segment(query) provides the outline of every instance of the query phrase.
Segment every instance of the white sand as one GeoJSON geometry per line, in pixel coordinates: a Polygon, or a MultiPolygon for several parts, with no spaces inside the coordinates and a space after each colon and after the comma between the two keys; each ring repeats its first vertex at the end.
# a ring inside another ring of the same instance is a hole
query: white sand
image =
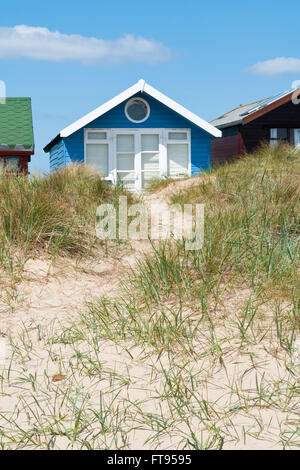
{"type": "MultiPolygon", "coordinates": [[[[186,383],[190,391],[190,375],[185,375],[187,370],[195,376],[194,393],[191,402],[207,404],[209,411],[200,418],[197,414],[186,421],[177,417],[172,421],[168,400],[157,398],[164,389],[163,369],[173,368],[177,376],[183,366],[182,359],[171,363],[167,353],[162,353],[159,357],[150,349],[137,346],[132,342],[116,344],[108,340],[101,340],[98,352],[103,373],[100,382],[98,374],[84,377],[76,367],[77,361],[73,345],[60,343],[49,345],[46,339],[63,330],[68,323],[79,322],[79,312],[85,310],[87,301],[103,295],[112,299],[118,298],[119,283],[145,252],[151,249],[148,242],[138,242],[125,255],[100,259],[77,266],[70,260],[60,260],[55,266],[46,259],[30,260],[26,263],[23,282],[16,286],[3,286],[0,301],[0,366],[3,377],[0,398],[1,414],[25,429],[32,429],[34,418],[26,416],[26,403],[32,405],[42,422],[50,424],[57,401],[61,404],[61,409],[73,416],[67,405],[62,403],[63,394],[68,392],[74,398],[79,390],[88,392],[88,409],[99,409],[99,392],[104,391],[108,409],[112,410],[110,427],[115,426],[119,415],[125,415],[121,425],[128,429],[124,443],[120,437],[111,443],[104,433],[102,437],[94,437],[99,430],[99,423],[94,423],[86,433],[85,439],[100,448],[163,448],[183,448],[190,433],[188,424],[196,431],[198,439],[204,442],[214,434],[210,428],[219,429],[223,449],[280,449],[299,428],[299,396],[289,401],[285,389],[287,384],[297,383],[298,378],[290,369],[290,358],[278,344],[277,338],[270,332],[258,345],[254,342],[240,350],[236,332],[239,311],[252,293],[246,289],[226,291],[223,296],[223,306],[216,306],[215,315],[226,320],[220,323],[215,333],[222,347],[222,362],[217,356],[204,354],[211,341],[211,333],[207,325],[199,333],[193,359],[189,358],[188,363],[182,371],[183,377],[182,386],[186,383]],[[144,413],[165,417],[171,433],[166,432],[149,441],[155,434],[149,423],[141,421],[144,413]],[[17,343],[22,342],[22,352],[17,354],[9,343],[9,335],[17,343]],[[269,403],[258,399],[258,382],[264,391],[261,396],[269,396],[269,403]],[[56,374],[65,374],[67,378],[54,384],[50,378],[56,374]],[[24,324],[29,332],[26,341],[20,337],[24,324]],[[35,377],[35,387],[28,381],[21,381],[21,377],[35,377]],[[38,410],[33,397],[40,403],[44,411],[38,410]],[[12,412],[16,407],[21,412],[18,417],[12,412]],[[29,345],[27,351],[23,344],[29,345]]],[[[165,209],[167,196],[175,188],[173,184],[156,195],[145,197],[148,204],[157,203],[165,209]]],[[[55,438],[54,448],[71,448],[70,439],[61,434],[55,438]]],[[[44,437],[36,437],[33,443],[26,443],[25,448],[47,448],[44,437]]],[[[196,183],[196,179],[174,183],[178,189],[196,183]]],[[[262,308],[262,318],[268,319],[268,307],[262,308]]],[[[85,354],[85,344],[79,342],[76,348],[85,354]]],[[[300,445],[299,437],[293,435],[293,447],[300,445]]],[[[10,425],[0,417],[0,425],[8,429],[10,425]]],[[[78,449],[83,442],[79,439],[72,445],[78,449]]],[[[70,427],[74,426],[74,421],[70,420],[70,427]]],[[[12,447],[24,447],[10,443],[12,447]]]]}

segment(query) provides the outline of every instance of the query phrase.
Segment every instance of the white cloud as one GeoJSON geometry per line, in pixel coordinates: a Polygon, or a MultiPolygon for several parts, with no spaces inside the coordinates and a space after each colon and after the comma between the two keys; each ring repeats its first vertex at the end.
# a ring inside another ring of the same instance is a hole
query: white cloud
{"type": "Polygon", "coordinates": [[[259,62],[250,67],[249,70],[258,75],[269,76],[274,76],[287,73],[300,73],[300,59],[296,58],[289,57],[280,57],[273,59],[259,62]]]}
{"type": "Polygon", "coordinates": [[[24,25],[19,25],[11,28],[0,27],[0,58],[5,59],[25,58],[35,60],[52,61],[59,62],[67,60],[78,61],[89,63],[100,62],[104,64],[111,63],[117,63],[127,61],[147,63],[155,63],[165,61],[170,57],[170,51],[164,45],[153,40],[149,40],[139,36],[128,34],[114,40],[107,40],[77,35],[68,35],[42,27],[32,27],[24,25]]]}

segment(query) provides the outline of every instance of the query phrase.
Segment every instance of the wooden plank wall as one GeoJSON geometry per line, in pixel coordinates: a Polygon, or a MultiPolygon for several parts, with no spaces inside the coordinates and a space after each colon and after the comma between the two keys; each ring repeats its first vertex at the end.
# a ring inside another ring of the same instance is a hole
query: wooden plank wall
{"type": "Polygon", "coordinates": [[[211,149],[211,153],[212,165],[218,164],[222,164],[226,162],[229,162],[239,155],[239,134],[236,135],[218,138],[212,140],[211,149]]]}

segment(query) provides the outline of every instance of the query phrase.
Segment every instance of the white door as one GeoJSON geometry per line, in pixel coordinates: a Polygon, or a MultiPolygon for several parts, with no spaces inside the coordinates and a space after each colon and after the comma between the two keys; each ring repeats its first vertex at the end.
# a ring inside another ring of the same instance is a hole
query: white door
{"type": "Polygon", "coordinates": [[[141,164],[141,171],[139,176],[138,174],[138,178],[140,178],[139,186],[143,188],[147,187],[151,180],[160,177],[160,147],[161,133],[148,133],[142,132],[140,136],[141,164]]]}
{"type": "Polygon", "coordinates": [[[295,147],[300,147],[300,129],[295,129],[294,132],[295,132],[294,139],[295,143],[295,147]]]}
{"type": "Polygon", "coordinates": [[[116,179],[129,189],[132,190],[136,189],[137,171],[137,160],[136,156],[137,152],[137,136],[136,132],[124,131],[115,132],[114,139],[115,145],[116,167],[116,179]]]}
{"type": "Polygon", "coordinates": [[[190,131],[187,129],[121,129],[112,129],[112,141],[111,166],[114,177],[113,179],[120,182],[130,190],[134,190],[139,191],[146,187],[152,179],[164,176],[178,177],[190,174],[190,131]]]}
{"type": "Polygon", "coordinates": [[[115,144],[115,149],[114,153],[116,157],[116,179],[129,189],[138,191],[147,186],[150,180],[154,178],[159,178],[160,174],[160,160],[161,138],[161,133],[156,131],[140,130],[117,130],[113,132],[113,140],[115,144]]]}

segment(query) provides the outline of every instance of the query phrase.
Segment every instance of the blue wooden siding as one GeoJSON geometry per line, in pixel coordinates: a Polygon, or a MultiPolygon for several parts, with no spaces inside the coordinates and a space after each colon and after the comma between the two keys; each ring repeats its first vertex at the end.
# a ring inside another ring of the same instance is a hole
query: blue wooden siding
{"type": "Polygon", "coordinates": [[[63,141],[60,141],[51,148],[50,153],[50,171],[61,168],[65,166],[65,162],[64,153],[65,146],[63,141]]]}
{"type": "MultiPolygon", "coordinates": [[[[145,93],[136,95],[146,99],[150,106],[150,115],[148,119],[141,124],[133,123],[127,119],[124,110],[126,102],[122,103],[87,125],[86,128],[191,128],[191,164],[192,174],[196,174],[203,169],[208,169],[210,165],[210,157],[211,135],[169,108],[145,93]]],[[[81,129],[70,136],[62,140],[64,148],[64,165],[73,162],[84,162],[84,130],[81,129]]]]}

